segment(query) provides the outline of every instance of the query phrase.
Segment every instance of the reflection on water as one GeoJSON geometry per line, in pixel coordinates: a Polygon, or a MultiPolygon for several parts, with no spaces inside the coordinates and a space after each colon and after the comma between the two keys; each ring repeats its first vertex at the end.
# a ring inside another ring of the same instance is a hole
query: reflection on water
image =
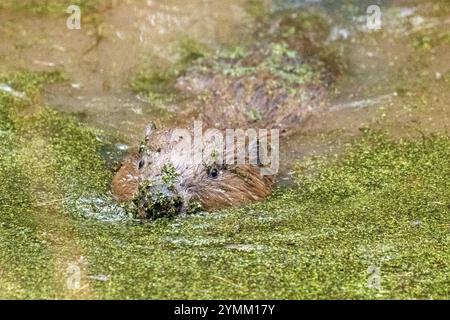
{"type": "MultiPolygon", "coordinates": [[[[450,99],[450,40],[450,3],[443,1],[428,2],[420,1],[290,1],[279,1],[285,9],[287,3],[296,7],[311,6],[328,17],[331,24],[329,42],[337,46],[346,64],[345,74],[339,78],[330,91],[328,113],[315,116],[307,123],[303,124],[299,134],[286,141],[281,158],[282,172],[288,172],[292,162],[299,158],[337,151],[347,142],[362,133],[369,127],[373,129],[388,129],[400,136],[416,135],[420,132],[449,132],[450,114],[448,103],[450,99]],[[381,10],[381,30],[376,32],[367,29],[366,7],[370,4],[378,4],[381,10]]],[[[281,180],[291,181],[288,174],[281,177],[281,180]]]]}
{"type": "MultiPolygon", "coordinates": [[[[52,17],[29,15],[19,12],[0,11],[0,36],[3,40],[0,46],[0,71],[22,68],[44,70],[63,70],[70,79],[70,83],[56,86],[48,90],[46,97],[48,103],[64,111],[78,114],[82,120],[120,134],[128,142],[136,141],[146,123],[159,115],[157,109],[131,91],[128,84],[132,76],[144,66],[156,67],[162,63],[166,65],[174,62],[177,58],[176,46],[180,39],[193,39],[215,49],[230,43],[237,43],[247,31],[252,20],[247,10],[255,1],[244,0],[218,1],[197,0],[189,1],[172,0],[168,1],[127,1],[112,1],[112,6],[93,15],[87,15],[79,31],[65,29],[65,17],[52,17]]],[[[381,105],[398,104],[411,97],[409,93],[424,89],[424,83],[433,83],[439,78],[443,83],[450,64],[449,53],[433,39],[433,34],[442,34],[439,39],[445,39],[450,22],[450,8],[444,1],[427,2],[419,1],[352,1],[301,0],[275,0],[261,2],[269,11],[312,9],[326,17],[331,24],[328,42],[338,47],[347,65],[346,72],[330,91],[330,109],[372,109],[363,107],[371,106],[377,109],[381,105]],[[382,15],[382,29],[377,33],[367,29],[367,5],[379,5],[382,15]],[[418,74],[431,76],[417,84],[418,74]],[[430,47],[425,54],[420,47],[430,47]]],[[[333,117],[333,123],[304,125],[308,129],[313,127],[319,131],[327,131],[331,128],[357,127],[371,116],[357,115],[340,123],[336,123],[340,117],[333,117]]],[[[303,153],[301,144],[296,143],[292,150],[294,158],[303,153]]],[[[438,90],[438,101],[447,100],[447,90],[438,90]]],[[[175,116],[181,111],[175,107],[167,111],[175,116]]],[[[1,84],[0,90],[10,90],[7,84],[1,84]]]]}
{"type": "Polygon", "coordinates": [[[84,119],[103,128],[117,130],[129,137],[139,132],[151,115],[151,106],[140,100],[128,88],[129,78],[144,64],[151,66],[162,61],[173,62],[177,57],[176,46],[179,39],[192,39],[214,48],[239,38],[248,23],[249,18],[244,9],[245,0],[221,1],[194,0],[190,1],[171,0],[167,1],[128,1],[116,1],[110,9],[100,12],[99,16],[89,16],[83,21],[81,30],[68,30],[65,26],[65,17],[58,18],[26,15],[25,20],[22,13],[4,11],[0,11],[0,37],[4,40],[0,46],[0,57],[3,57],[0,67],[0,71],[21,68],[44,70],[62,69],[70,79],[70,85],[55,88],[49,92],[47,96],[49,103],[65,111],[82,114],[84,119]]]}

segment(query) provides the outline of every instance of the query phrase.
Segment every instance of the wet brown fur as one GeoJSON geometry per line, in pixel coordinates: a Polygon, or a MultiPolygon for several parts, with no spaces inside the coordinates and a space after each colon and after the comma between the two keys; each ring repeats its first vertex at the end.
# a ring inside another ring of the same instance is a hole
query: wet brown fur
{"type": "MultiPolygon", "coordinates": [[[[330,73],[324,72],[320,80],[297,84],[292,87],[277,85],[272,73],[247,74],[235,77],[216,72],[202,73],[193,68],[178,79],[178,88],[195,96],[202,94],[204,99],[194,99],[190,103],[196,105],[201,112],[201,118],[206,127],[224,128],[278,128],[284,136],[293,131],[315,110],[321,107],[330,73]],[[249,116],[249,105],[259,114],[257,119],[249,116]]],[[[145,179],[159,177],[163,163],[173,162],[184,185],[176,186],[178,192],[188,201],[199,202],[205,210],[209,210],[227,207],[264,199],[271,192],[275,177],[260,175],[260,166],[248,164],[223,167],[220,176],[214,180],[209,178],[204,168],[189,166],[182,161],[186,159],[172,155],[176,143],[169,140],[172,128],[156,133],[152,133],[152,137],[147,138],[146,145],[150,151],[144,156],[136,154],[127,159],[115,176],[111,188],[119,201],[127,201],[135,199],[140,185],[145,179]],[[139,169],[143,161],[146,167],[139,169]]],[[[302,53],[316,54],[317,49],[314,43],[317,39],[313,36],[303,34],[297,39],[287,41],[290,47],[302,53]]],[[[234,63],[240,66],[252,66],[262,63],[264,48],[255,47],[250,55],[234,63]]],[[[279,22],[278,27],[283,26],[279,22]]]]}

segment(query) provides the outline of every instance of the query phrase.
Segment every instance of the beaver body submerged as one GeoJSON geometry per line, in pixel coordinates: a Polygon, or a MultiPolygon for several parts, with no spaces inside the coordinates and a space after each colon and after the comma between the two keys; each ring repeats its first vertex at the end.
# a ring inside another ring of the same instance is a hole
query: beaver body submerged
{"type": "MultiPolygon", "coordinates": [[[[189,68],[177,81],[178,89],[188,93],[194,98],[187,102],[190,106],[194,105],[200,112],[201,119],[206,127],[224,130],[228,128],[251,128],[278,129],[284,136],[293,131],[309,115],[320,107],[332,74],[326,63],[316,52],[317,34],[305,31],[300,22],[297,32],[284,39],[283,19],[270,26],[270,32],[254,46],[199,61],[189,68]]],[[[112,185],[113,192],[119,201],[133,201],[137,207],[138,217],[148,219],[185,212],[191,212],[196,209],[211,210],[264,199],[270,194],[275,176],[261,174],[261,168],[269,164],[258,161],[231,164],[223,162],[227,153],[235,153],[240,150],[227,150],[219,155],[215,154],[216,139],[205,140],[193,147],[195,151],[204,155],[201,163],[192,161],[192,152],[181,152],[179,147],[184,139],[174,139],[174,128],[159,131],[152,127],[146,129],[145,139],[136,153],[128,158],[114,177],[112,185]]],[[[249,150],[257,148],[258,140],[249,150]]]]}

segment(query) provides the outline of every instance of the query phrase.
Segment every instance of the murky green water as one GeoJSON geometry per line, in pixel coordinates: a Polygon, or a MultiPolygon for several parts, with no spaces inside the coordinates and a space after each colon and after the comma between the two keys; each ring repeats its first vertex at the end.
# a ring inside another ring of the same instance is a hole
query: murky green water
{"type": "Polygon", "coordinates": [[[382,11],[382,29],[377,32],[366,30],[365,12],[369,1],[188,1],[99,1],[84,1],[82,30],[66,30],[65,5],[58,1],[46,1],[44,5],[7,0],[0,5],[0,182],[0,298],[437,298],[449,298],[449,285],[450,143],[449,139],[450,35],[450,7],[446,1],[377,1],[382,11]],[[110,199],[109,186],[115,164],[138,142],[143,126],[152,119],[165,125],[183,121],[188,111],[171,96],[173,92],[158,91],[147,79],[150,72],[177,69],[181,61],[190,61],[192,54],[206,54],[252,41],[251,34],[262,14],[282,10],[318,15],[329,24],[329,35],[321,46],[337,51],[344,64],[341,76],[330,86],[324,110],[300,125],[299,132],[283,143],[281,184],[289,182],[266,201],[248,207],[146,223],[135,222],[110,199]],[[331,155],[338,152],[341,161],[314,160],[314,155],[331,155]],[[373,134],[382,129],[386,135],[373,134]]]}

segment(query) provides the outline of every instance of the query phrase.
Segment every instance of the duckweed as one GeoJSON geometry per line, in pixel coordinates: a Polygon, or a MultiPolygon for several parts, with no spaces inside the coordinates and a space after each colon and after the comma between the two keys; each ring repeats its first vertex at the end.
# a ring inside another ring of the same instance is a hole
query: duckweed
{"type": "MultiPolygon", "coordinates": [[[[41,105],[40,90],[47,83],[65,80],[60,73],[34,73],[25,71],[0,75],[0,82],[13,90],[0,90],[0,259],[0,298],[97,298],[101,299],[222,298],[275,298],[396,299],[407,298],[448,299],[450,284],[449,218],[450,210],[450,137],[443,135],[432,135],[417,139],[393,139],[387,134],[368,132],[358,141],[348,146],[339,157],[314,158],[298,162],[293,173],[295,185],[278,189],[264,202],[217,212],[158,219],[152,222],[138,222],[132,219],[103,219],[106,215],[91,208],[89,199],[112,215],[117,209],[109,193],[111,173],[100,153],[110,139],[104,133],[79,123],[76,119],[41,105]],[[80,270],[80,285],[74,288],[67,285],[74,267],[80,270]]],[[[266,67],[280,55],[284,59],[301,59],[285,49],[286,38],[267,51],[266,67]]],[[[233,50],[223,61],[237,60],[248,55],[247,49],[240,47],[233,50]]],[[[147,87],[143,80],[142,90],[165,92],[167,87],[147,87]]],[[[286,28],[286,36],[295,32],[292,25],[286,28]]],[[[281,76],[292,71],[274,68],[281,76]]],[[[168,178],[174,175],[168,167],[168,178]]]]}
{"type": "MultiPolygon", "coordinates": [[[[99,132],[81,125],[69,117],[43,107],[32,106],[1,92],[1,110],[2,136],[0,165],[1,189],[0,222],[1,269],[0,296],[10,298],[144,298],[148,299],[171,298],[449,298],[449,217],[450,210],[450,138],[446,136],[430,136],[417,140],[394,140],[385,135],[368,132],[360,141],[351,145],[337,158],[319,158],[298,162],[294,173],[296,184],[289,188],[280,188],[264,202],[217,212],[158,219],[152,222],[108,221],[77,213],[87,208],[75,200],[103,194],[103,201],[108,202],[108,186],[111,176],[100,155],[100,148],[107,139],[99,132]],[[79,268],[81,280],[79,289],[67,287],[68,266],[79,268]]],[[[1,80],[28,94],[35,101],[40,97],[31,95],[48,75],[23,73],[19,75],[4,76],[1,80]],[[7,79],[23,79],[16,82],[7,79]],[[32,87],[28,80],[37,84],[32,87]]]]}

